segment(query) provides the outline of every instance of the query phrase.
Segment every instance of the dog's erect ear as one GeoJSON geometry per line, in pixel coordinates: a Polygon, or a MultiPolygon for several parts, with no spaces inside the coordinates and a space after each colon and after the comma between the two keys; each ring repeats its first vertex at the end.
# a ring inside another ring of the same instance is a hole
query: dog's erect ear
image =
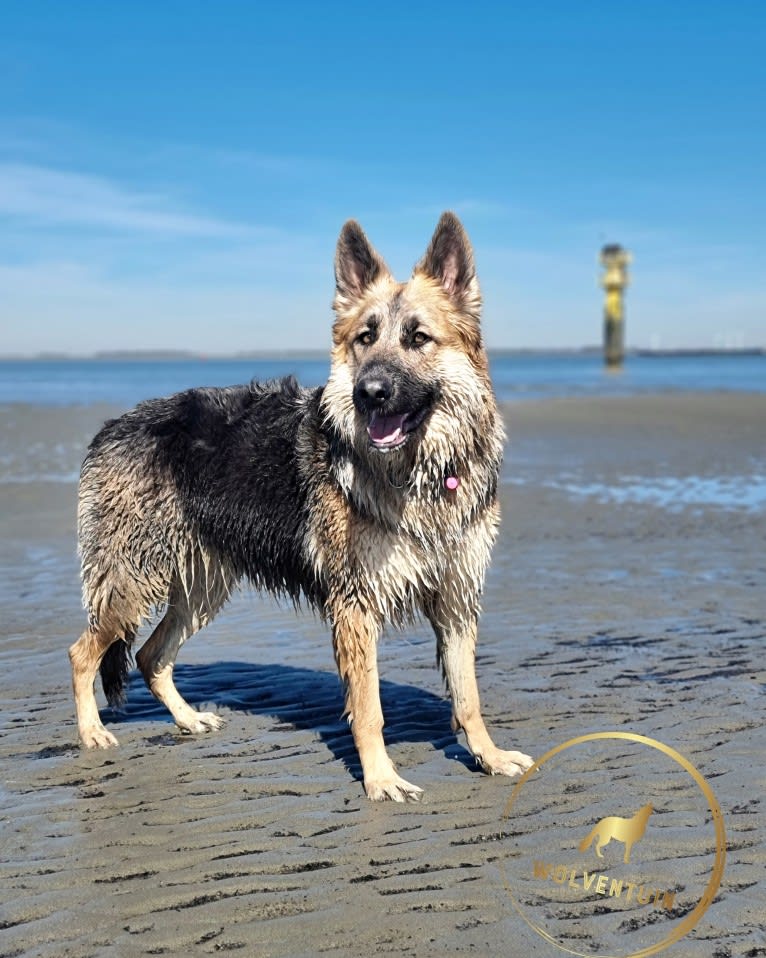
{"type": "Polygon", "coordinates": [[[444,212],[440,219],[425,255],[415,269],[436,279],[453,299],[470,312],[475,313],[477,318],[481,303],[478,282],[476,277],[472,247],[465,231],[457,216],[451,212],[444,212]]]}
{"type": "Polygon", "coordinates": [[[336,306],[347,304],[357,298],[377,279],[388,272],[385,262],[370,244],[360,225],[355,220],[348,220],[342,228],[337,245],[335,258],[336,306]]]}

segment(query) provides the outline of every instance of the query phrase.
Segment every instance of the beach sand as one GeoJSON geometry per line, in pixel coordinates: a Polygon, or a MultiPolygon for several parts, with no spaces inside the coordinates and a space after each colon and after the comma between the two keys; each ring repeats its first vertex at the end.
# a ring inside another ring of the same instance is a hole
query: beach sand
{"type": "MultiPolygon", "coordinates": [[[[503,883],[502,859],[513,846],[514,824],[504,814],[513,783],[476,772],[460,738],[449,732],[449,710],[434,663],[434,641],[423,627],[383,637],[380,659],[387,742],[404,777],[426,789],[420,805],[371,804],[364,797],[326,629],[320,622],[245,591],[178,656],[177,684],[191,701],[219,711],[228,720],[224,730],[197,738],[182,736],[133,674],[127,712],[105,717],[121,748],[93,753],[78,750],[66,650],[84,627],[75,546],[76,472],[88,439],[111,410],[99,407],[47,408],[0,406],[0,730],[0,816],[2,820],[0,956],[107,956],[205,954],[232,951],[250,955],[561,954],[518,917],[503,883]]],[[[656,738],[685,754],[711,785],[722,808],[730,848],[720,890],[695,929],[666,953],[687,956],[766,956],[766,862],[763,760],[766,753],[766,395],[669,395],[561,400],[505,406],[510,438],[501,487],[504,518],[484,597],[478,664],[485,716],[498,744],[538,755],[576,735],[617,728],[656,738]]],[[[625,956],[658,940],[656,930],[639,918],[621,930],[625,956]]],[[[527,833],[550,828],[555,810],[548,806],[523,823],[527,833]]],[[[602,783],[619,798],[621,778],[602,783]]]]}

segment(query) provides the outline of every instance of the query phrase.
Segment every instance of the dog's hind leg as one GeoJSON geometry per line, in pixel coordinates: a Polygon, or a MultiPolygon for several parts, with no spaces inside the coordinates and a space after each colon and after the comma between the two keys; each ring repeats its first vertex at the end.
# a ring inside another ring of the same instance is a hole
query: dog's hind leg
{"type": "Polygon", "coordinates": [[[449,617],[443,603],[437,597],[435,606],[427,611],[437,636],[437,655],[451,696],[453,709],[452,726],[454,732],[462,729],[465,733],[469,749],[482,769],[489,774],[500,774],[513,777],[520,775],[533,765],[533,759],[521,752],[500,750],[493,742],[487,730],[481,713],[479,694],[475,671],[475,652],[477,624],[474,616],[468,623],[449,617]]]}
{"type": "Polygon", "coordinates": [[[94,691],[94,682],[101,662],[108,648],[118,639],[113,630],[105,630],[88,628],[69,649],[76,711],[79,733],[82,742],[87,748],[116,746],[119,742],[104,726],[100,719],[94,691]]]}
{"type": "Polygon", "coordinates": [[[423,790],[401,778],[386,751],[382,733],[383,717],[380,699],[376,646],[380,628],[373,618],[357,610],[343,609],[334,619],[333,641],[338,669],[347,689],[346,709],[362,767],[365,792],[371,800],[418,801],[423,790]]]}
{"type": "Polygon", "coordinates": [[[167,612],[136,656],[136,662],[152,694],[169,709],[179,729],[189,733],[201,733],[222,727],[224,720],[214,713],[198,711],[188,704],[178,691],[173,680],[173,671],[176,657],[183,642],[198,630],[202,624],[190,611],[182,597],[177,605],[169,605],[167,612]]]}

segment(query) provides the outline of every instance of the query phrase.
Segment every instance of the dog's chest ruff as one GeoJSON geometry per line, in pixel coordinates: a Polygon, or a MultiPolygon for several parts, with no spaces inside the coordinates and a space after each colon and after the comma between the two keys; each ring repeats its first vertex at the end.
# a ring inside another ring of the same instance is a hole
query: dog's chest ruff
{"type": "Polygon", "coordinates": [[[327,593],[372,609],[380,619],[399,624],[423,612],[423,598],[445,590],[462,589],[475,597],[480,592],[497,529],[498,511],[495,503],[477,510],[469,499],[472,485],[468,481],[459,492],[460,500],[445,490],[435,497],[402,489],[350,484],[344,490],[335,485],[336,494],[332,497],[334,520],[315,523],[309,546],[315,571],[319,579],[327,583],[327,593]],[[343,561],[339,562],[338,538],[342,541],[343,561]],[[335,531],[331,542],[323,532],[328,529],[335,531]]]}

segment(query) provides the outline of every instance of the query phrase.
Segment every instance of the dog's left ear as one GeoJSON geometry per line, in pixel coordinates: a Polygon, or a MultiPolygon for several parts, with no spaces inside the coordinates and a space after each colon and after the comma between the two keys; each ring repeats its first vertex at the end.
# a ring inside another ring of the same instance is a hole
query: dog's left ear
{"type": "Polygon", "coordinates": [[[349,220],[344,225],[340,234],[336,250],[335,263],[336,292],[335,309],[342,308],[357,299],[379,278],[389,272],[383,259],[370,243],[360,225],[355,220],[349,220]]]}
{"type": "Polygon", "coordinates": [[[451,212],[444,212],[440,219],[425,255],[415,267],[415,271],[425,273],[438,281],[459,307],[472,315],[478,322],[481,305],[481,296],[475,270],[472,247],[463,226],[455,214],[451,212]]]}

